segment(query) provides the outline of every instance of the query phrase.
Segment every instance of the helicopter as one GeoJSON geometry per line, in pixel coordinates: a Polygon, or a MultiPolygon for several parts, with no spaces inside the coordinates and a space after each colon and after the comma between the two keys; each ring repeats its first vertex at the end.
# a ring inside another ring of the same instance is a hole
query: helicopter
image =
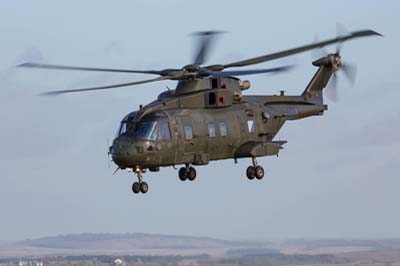
{"type": "Polygon", "coordinates": [[[350,32],[333,38],[278,52],[226,64],[203,65],[219,31],[209,31],[196,33],[200,40],[193,62],[181,68],[171,68],[160,70],[140,70],[85,67],[32,63],[23,63],[18,67],[60,70],[93,71],[124,73],[152,74],[159,77],[139,81],[95,87],[45,92],[44,95],[58,95],[67,93],[93,91],[118,88],[165,80],[174,80],[178,82],[175,89],[162,92],[156,100],[126,115],[120,122],[116,136],[109,148],[109,153],[118,170],[132,171],[138,177],[131,187],[134,193],[147,193],[149,188],[142,175],[148,170],[154,172],[160,171],[160,167],[183,165],[178,172],[178,176],[181,181],[194,181],[197,177],[195,166],[205,165],[214,160],[234,159],[235,164],[239,158],[251,158],[251,165],[246,168],[246,175],[249,180],[261,180],[264,176],[264,168],[256,162],[258,157],[278,155],[286,141],[274,139],[286,121],[297,120],[312,116],[321,116],[329,107],[324,103],[323,91],[327,86],[336,96],[337,71],[341,70],[350,81],[354,82],[355,68],[351,65],[342,63],[340,52],[341,43],[357,38],[382,35],[370,29],[350,32]],[[326,54],[311,63],[318,69],[311,80],[300,95],[285,95],[284,90],[278,95],[243,95],[243,91],[250,89],[250,81],[238,79],[239,76],[270,73],[278,73],[290,70],[290,65],[263,69],[227,70],[258,64],[315,49],[333,44],[338,44],[337,52],[326,54]]]}

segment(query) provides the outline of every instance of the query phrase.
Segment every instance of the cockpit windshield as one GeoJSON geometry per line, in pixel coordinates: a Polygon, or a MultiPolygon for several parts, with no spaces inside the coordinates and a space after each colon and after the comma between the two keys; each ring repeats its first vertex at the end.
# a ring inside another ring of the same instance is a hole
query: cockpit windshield
{"type": "Polygon", "coordinates": [[[134,133],[135,138],[146,140],[170,140],[171,137],[168,122],[168,120],[164,119],[161,119],[157,120],[146,120],[138,122],[135,128],[134,133]]]}
{"type": "Polygon", "coordinates": [[[153,141],[158,140],[170,140],[171,138],[170,130],[168,121],[168,116],[163,112],[157,112],[146,116],[139,121],[136,122],[135,119],[136,114],[130,115],[123,119],[117,133],[117,137],[125,133],[132,136],[136,139],[145,140],[149,140],[153,141]]]}
{"type": "Polygon", "coordinates": [[[134,136],[139,139],[152,140],[156,140],[157,138],[157,121],[141,121],[143,122],[139,122],[136,127],[134,132],[134,136]]]}

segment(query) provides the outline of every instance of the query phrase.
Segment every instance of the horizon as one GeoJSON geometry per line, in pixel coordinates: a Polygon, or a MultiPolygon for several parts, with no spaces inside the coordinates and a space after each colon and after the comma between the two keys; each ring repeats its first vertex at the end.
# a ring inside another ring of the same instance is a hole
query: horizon
{"type": "Polygon", "coordinates": [[[192,235],[180,234],[158,233],[129,232],[116,232],[112,233],[102,232],[83,232],[79,233],[74,233],[60,234],[41,236],[33,238],[17,239],[13,240],[7,239],[0,239],[1,242],[17,242],[29,240],[36,240],[48,238],[66,237],[70,237],[86,235],[108,235],[112,236],[113,235],[117,236],[132,235],[157,236],[171,237],[196,238],[203,238],[221,241],[238,242],[260,242],[265,243],[269,242],[273,243],[277,243],[289,241],[337,241],[382,241],[399,240],[400,242],[400,237],[376,238],[368,238],[346,237],[310,237],[288,238],[274,238],[266,239],[256,238],[252,239],[240,238],[223,238],[205,235],[192,235]]]}

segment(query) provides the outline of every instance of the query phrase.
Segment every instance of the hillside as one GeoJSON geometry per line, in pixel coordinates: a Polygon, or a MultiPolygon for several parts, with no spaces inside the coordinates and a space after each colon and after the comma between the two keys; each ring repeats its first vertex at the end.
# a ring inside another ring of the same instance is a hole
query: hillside
{"type": "Polygon", "coordinates": [[[20,241],[18,244],[24,246],[47,248],[74,249],[149,249],[190,249],[213,248],[240,246],[241,243],[216,239],[207,237],[194,237],[169,235],[136,233],[120,234],[98,234],[86,233],[84,234],[61,235],[52,237],[47,237],[29,240],[20,241]]]}
{"type": "Polygon", "coordinates": [[[199,237],[157,234],[132,233],[120,234],[101,234],[85,233],[81,234],[62,235],[12,242],[0,242],[0,258],[32,257],[47,256],[69,256],[92,255],[127,255],[131,256],[142,255],[173,255],[188,256],[206,254],[213,256],[234,258],[245,256],[266,256],[273,257],[285,255],[307,255],[316,256],[330,254],[358,254],[362,252],[399,251],[400,247],[400,240],[396,239],[370,240],[326,239],[301,239],[289,240],[279,243],[248,241],[230,241],[207,237],[199,237]]]}

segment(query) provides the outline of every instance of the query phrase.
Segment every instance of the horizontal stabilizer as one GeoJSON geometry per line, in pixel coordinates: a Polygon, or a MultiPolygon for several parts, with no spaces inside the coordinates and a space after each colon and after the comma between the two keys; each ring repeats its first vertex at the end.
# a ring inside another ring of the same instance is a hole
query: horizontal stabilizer
{"type": "Polygon", "coordinates": [[[280,149],[283,149],[283,144],[284,144],[288,141],[277,141],[261,142],[251,141],[242,145],[236,150],[235,154],[235,158],[252,157],[256,157],[269,156],[276,155],[278,154],[280,149]]]}

